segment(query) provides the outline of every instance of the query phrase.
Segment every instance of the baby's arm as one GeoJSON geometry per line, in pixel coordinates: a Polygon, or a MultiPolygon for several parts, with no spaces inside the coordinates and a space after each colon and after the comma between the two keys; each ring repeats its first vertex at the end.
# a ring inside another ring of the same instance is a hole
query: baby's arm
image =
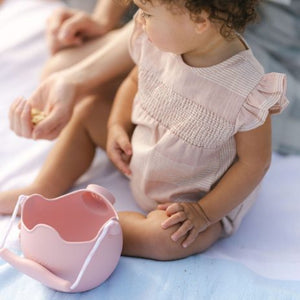
{"type": "Polygon", "coordinates": [[[250,131],[237,133],[235,138],[237,151],[237,160],[226,173],[214,189],[205,197],[201,201],[201,205],[209,218],[212,222],[216,222],[226,215],[246,198],[260,182],[266,173],[270,165],[272,149],[271,144],[271,117],[269,116],[262,126],[250,131]]]}
{"type": "Polygon", "coordinates": [[[162,228],[167,228],[177,223],[182,223],[182,226],[172,235],[172,239],[177,242],[181,237],[186,236],[183,246],[188,246],[193,242],[200,232],[206,229],[208,225],[219,221],[246,198],[250,194],[263,178],[269,167],[271,159],[271,119],[269,115],[267,119],[262,126],[250,131],[237,133],[235,137],[237,150],[237,160],[228,170],[216,186],[204,197],[198,203],[178,203],[161,206],[158,208],[165,209],[169,217],[166,221],[162,223],[162,228]]]}
{"type": "Polygon", "coordinates": [[[107,154],[114,164],[125,174],[130,175],[131,172],[128,166],[132,153],[132,149],[130,139],[134,126],[131,121],[131,117],[132,107],[133,100],[137,91],[137,67],[134,67],[133,69],[123,82],[117,92],[110,115],[108,122],[107,154]]]}

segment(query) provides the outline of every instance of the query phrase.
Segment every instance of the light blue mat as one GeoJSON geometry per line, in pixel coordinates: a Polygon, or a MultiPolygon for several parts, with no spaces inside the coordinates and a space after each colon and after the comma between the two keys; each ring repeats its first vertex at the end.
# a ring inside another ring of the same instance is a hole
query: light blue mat
{"type": "Polygon", "coordinates": [[[101,299],[110,300],[120,300],[125,299],[142,300],[181,300],[185,299],[194,300],[276,300],[300,300],[300,282],[274,280],[265,278],[256,274],[241,264],[229,260],[210,258],[203,255],[197,255],[182,260],[167,262],[159,262],[142,259],[122,257],[117,268],[108,280],[97,288],[84,293],[68,294],[53,291],[28,277],[19,273],[8,265],[4,267],[4,263],[0,260],[0,300],[26,299],[39,300],[77,300],[82,299],[97,300],[101,299]]]}

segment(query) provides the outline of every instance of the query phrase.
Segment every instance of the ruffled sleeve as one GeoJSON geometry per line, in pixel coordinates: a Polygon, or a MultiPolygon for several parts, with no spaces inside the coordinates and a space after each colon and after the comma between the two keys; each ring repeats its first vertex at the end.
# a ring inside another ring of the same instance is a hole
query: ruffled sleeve
{"type": "Polygon", "coordinates": [[[279,113],[284,110],[288,103],[288,101],[285,95],[286,91],[286,75],[279,73],[269,73],[264,75],[256,87],[250,92],[239,113],[237,118],[236,127],[236,131],[247,131],[258,127],[264,123],[269,113],[270,114],[275,114],[279,113]]]}
{"type": "Polygon", "coordinates": [[[134,22],[134,26],[129,42],[129,52],[134,62],[137,64],[140,58],[141,54],[141,37],[143,33],[143,29],[141,21],[141,12],[139,9],[134,16],[133,18],[134,22]]]}

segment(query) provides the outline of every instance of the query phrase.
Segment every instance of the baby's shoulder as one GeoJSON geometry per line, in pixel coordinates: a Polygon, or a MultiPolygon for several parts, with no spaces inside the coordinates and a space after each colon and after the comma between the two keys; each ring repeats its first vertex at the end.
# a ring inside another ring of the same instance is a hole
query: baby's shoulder
{"type": "Polygon", "coordinates": [[[217,85],[221,87],[221,89],[227,90],[231,93],[237,94],[239,96],[243,99],[247,98],[249,94],[259,83],[262,79],[264,75],[264,70],[262,66],[256,59],[250,49],[248,49],[237,54],[233,56],[227,60],[213,67],[209,70],[209,74],[207,74],[208,79],[213,81],[217,85]]]}

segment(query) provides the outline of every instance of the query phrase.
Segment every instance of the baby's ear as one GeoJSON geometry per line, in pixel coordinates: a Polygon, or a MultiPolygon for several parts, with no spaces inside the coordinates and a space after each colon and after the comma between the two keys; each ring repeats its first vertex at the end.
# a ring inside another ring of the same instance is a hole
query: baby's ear
{"type": "Polygon", "coordinates": [[[211,24],[208,13],[207,13],[204,11],[202,11],[200,15],[196,16],[193,16],[193,20],[195,23],[195,29],[196,33],[201,34],[207,30],[211,24]]]}

